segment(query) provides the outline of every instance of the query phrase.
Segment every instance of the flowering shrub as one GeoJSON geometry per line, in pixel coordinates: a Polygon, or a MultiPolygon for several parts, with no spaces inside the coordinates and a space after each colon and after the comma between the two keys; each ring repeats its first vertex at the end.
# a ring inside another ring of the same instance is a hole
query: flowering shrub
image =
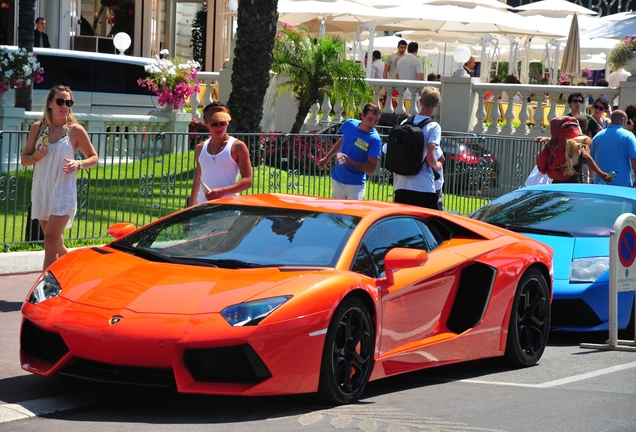
{"type": "Polygon", "coordinates": [[[16,51],[12,51],[5,48],[0,48],[0,93],[6,92],[11,88],[18,88],[27,87],[34,83],[39,83],[43,81],[43,76],[44,70],[33,53],[27,52],[25,48],[21,48],[16,51]]]}
{"type": "Polygon", "coordinates": [[[192,134],[189,137],[189,143],[190,149],[194,149],[197,144],[202,141],[206,140],[209,136],[209,131],[205,123],[201,122],[196,119],[192,119],[188,126],[188,132],[192,134]]]}
{"type": "Polygon", "coordinates": [[[630,60],[634,51],[636,51],[636,37],[632,36],[632,37],[627,38],[620,42],[612,48],[607,56],[607,62],[613,70],[619,69],[626,65],[630,60]]]}
{"type": "Polygon", "coordinates": [[[200,91],[199,83],[195,80],[200,66],[197,62],[190,60],[186,61],[176,57],[172,59],[166,58],[169,54],[168,50],[162,50],[159,55],[145,65],[145,69],[149,74],[148,78],[138,78],[138,85],[145,87],[153,92],[159,97],[158,101],[161,106],[170,105],[174,105],[174,109],[178,109],[185,104],[187,99],[195,93],[200,91]]]}
{"type": "Polygon", "coordinates": [[[326,169],[322,170],[317,167],[317,161],[326,155],[333,145],[332,141],[326,137],[318,135],[313,136],[301,135],[287,135],[283,136],[277,135],[264,135],[261,139],[261,149],[265,164],[269,166],[291,172],[295,171],[303,175],[329,175],[331,170],[329,161],[326,169]]]}
{"type": "Polygon", "coordinates": [[[101,0],[101,5],[108,8],[108,13],[107,17],[108,23],[112,26],[108,36],[113,36],[120,32],[124,32],[134,38],[135,0],[101,0]]]}

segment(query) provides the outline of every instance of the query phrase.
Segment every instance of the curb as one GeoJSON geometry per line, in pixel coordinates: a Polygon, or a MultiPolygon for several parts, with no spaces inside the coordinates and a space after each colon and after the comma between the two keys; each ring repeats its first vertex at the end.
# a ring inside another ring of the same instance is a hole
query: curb
{"type": "Polygon", "coordinates": [[[12,252],[4,253],[0,254],[0,275],[20,274],[25,273],[41,272],[44,259],[44,250],[40,251],[12,252]]]}

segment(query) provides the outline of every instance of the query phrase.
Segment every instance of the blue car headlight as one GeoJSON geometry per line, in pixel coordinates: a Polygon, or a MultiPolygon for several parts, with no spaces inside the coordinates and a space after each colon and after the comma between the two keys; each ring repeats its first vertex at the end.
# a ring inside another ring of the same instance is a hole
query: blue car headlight
{"type": "Polygon", "coordinates": [[[609,259],[608,255],[603,257],[597,257],[573,259],[571,264],[569,281],[573,283],[593,282],[605,272],[609,269],[609,259]]]}
{"type": "Polygon", "coordinates": [[[222,310],[221,314],[228,323],[233,326],[252,326],[256,325],[275,310],[291,298],[292,295],[284,296],[258,300],[240,304],[229,306],[222,310]]]}
{"type": "Polygon", "coordinates": [[[62,290],[58,282],[51,271],[47,271],[42,278],[41,278],[33,289],[27,301],[35,305],[46,300],[59,295],[62,290]]]}

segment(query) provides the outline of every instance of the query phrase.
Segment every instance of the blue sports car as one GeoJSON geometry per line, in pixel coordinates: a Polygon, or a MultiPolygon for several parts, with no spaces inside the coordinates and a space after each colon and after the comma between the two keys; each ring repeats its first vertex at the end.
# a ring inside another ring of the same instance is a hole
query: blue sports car
{"type": "MultiPolygon", "coordinates": [[[[554,251],[554,296],[552,304],[552,329],[566,331],[604,331],[609,329],[609,250],[610,232],[617,218],[624,213],[636,213],[636,190],[632,188],[583,184],[549,184],[522,188],[506,194],[472,213],[470,217],[521,233],[551,246],[554,251]]],[[[625,331],[623,336],[633,338],[634,320],[634,292],[619,292],[618,328],[625,331]]]]}

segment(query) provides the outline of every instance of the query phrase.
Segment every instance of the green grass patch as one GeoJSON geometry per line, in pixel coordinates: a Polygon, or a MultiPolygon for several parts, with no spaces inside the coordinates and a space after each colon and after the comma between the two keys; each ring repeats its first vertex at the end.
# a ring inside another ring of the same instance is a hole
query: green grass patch
{"type": "MultiPolygon", "coordinates": [[[[78,176],[78,211],[71,229],[64,231],[65,242],[68,247],[102,244],[110,240],[107,231],[108,227],[117,222],[129,222],[141,226],[185,207],[191,191],[192,180],[195,172],[194,150],[181,153],[171,153],[139,159],[120,159],[112,154],[109,161],[121,163],[105,163],[91,169],[81,171],[78,176]]],[[[9,198],[2,201],[4,209],[0,215],[0,234],[5,251],[19,251],[42,249],[42,243],[25,239],[25,232],[29,221],[27,217],[33,174],[32,168],[21,168],[16,171],[0,175],[0,192],[9,198]]],[[[245,193],[281,193],[328,197],[332,195],[331,179],[328,172],[320,172],[316,175],[299,174],[293,170],[282,170],[263,163],[254,167],[253,176],[253,186],[245,193]]],[[[445,210],[465,215],[485,204],[488,200],[481,198],[456,195],[445,195],[445,210]]],[[[393,201],[393,187],[386,181],[376,178],[367,183],[366,200],[393,201]]]]}

